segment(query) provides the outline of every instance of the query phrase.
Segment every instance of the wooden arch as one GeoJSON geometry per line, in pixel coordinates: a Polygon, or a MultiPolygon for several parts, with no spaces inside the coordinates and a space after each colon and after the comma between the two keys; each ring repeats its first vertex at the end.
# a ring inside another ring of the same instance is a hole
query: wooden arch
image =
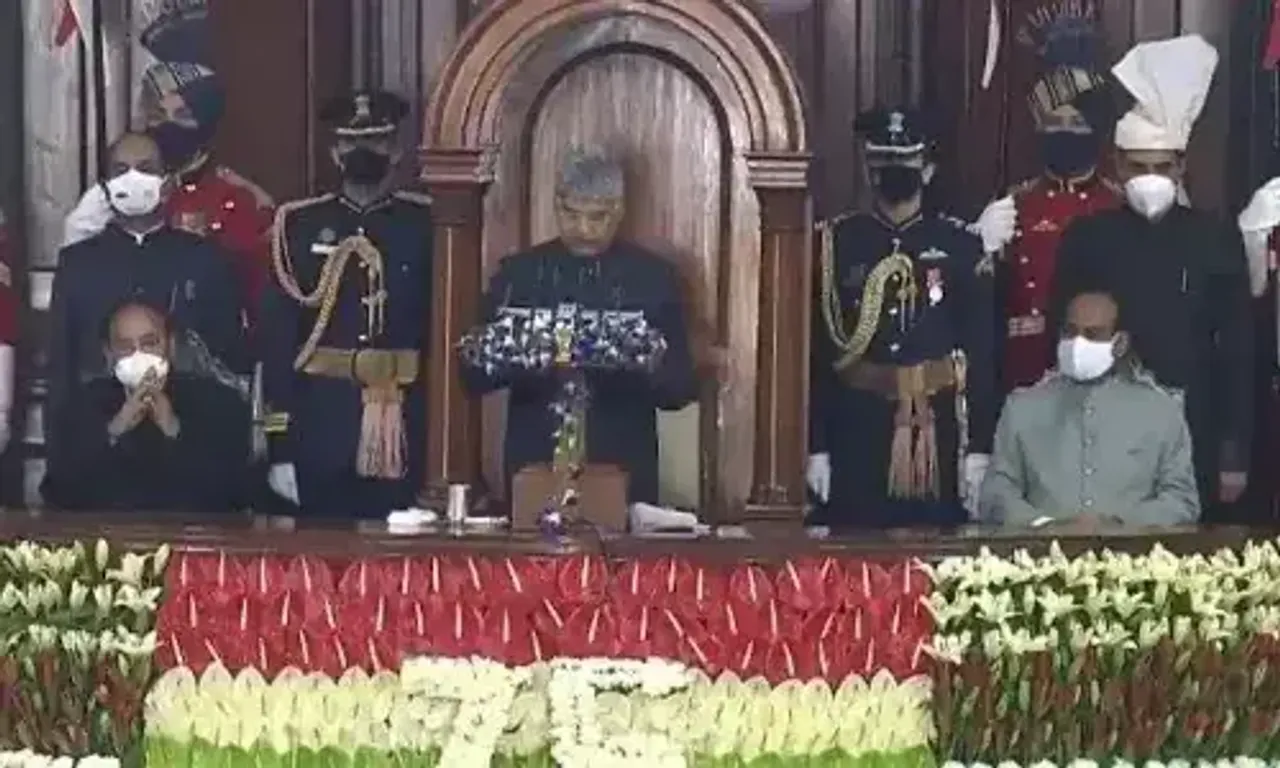
{"type": "Polygon", "coordinates": [[[614,21],[612,36],[597,42],[589,34],[564,59],[624,41],[658,48],[704,80],[727,115],[732,144],[759,205],[752,242],[759,242],[759,282],[755,382],[755,444],[752,454],[752,479],[746,518],[800,522],[805,496],[803,469],[806,450],[807,345],[795,342],[808,336],[810,212],[806,126],[798,82],[786,57],[744,0],[495,0],[470,24],[447,62],[429,100],[420,154],[422,177],[435,199],[436,234],[428,393],[427,499],[437,501],[448,483],[475,483],[480,474],[480,406],[462,390],[453,349],[457,338],[476,321],[482,286],[485,233],[484,198],[499,166],[503,118],[513,102],[529,98],[523,70],[532,61],[547,57],[546,45],[571,28],[614,21]],[[644,30],[664,30],[649,39],[644,30]]]}

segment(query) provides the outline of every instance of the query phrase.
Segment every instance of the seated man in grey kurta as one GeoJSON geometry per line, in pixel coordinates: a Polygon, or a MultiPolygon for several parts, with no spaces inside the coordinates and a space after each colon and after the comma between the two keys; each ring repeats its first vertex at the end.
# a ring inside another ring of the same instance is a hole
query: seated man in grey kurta
{"type": "Polygon", "coordinates": [[[1071,299],[1057,350],[1058,367],[1037,384],[1011,393],[999,419],[992,460],[982,488],[979,507],[981,520],[1018,526],[1058,523],[1087,528],[1106,525],[1165,526],[1195,522],[1201,514],[1192,461],[1191,441],[1179,393],[1160,387],[1129,353],[1129,337],[1120,324],[1120,309],[1112,296],[1103,292],[1084,292],[1071,299]]]}

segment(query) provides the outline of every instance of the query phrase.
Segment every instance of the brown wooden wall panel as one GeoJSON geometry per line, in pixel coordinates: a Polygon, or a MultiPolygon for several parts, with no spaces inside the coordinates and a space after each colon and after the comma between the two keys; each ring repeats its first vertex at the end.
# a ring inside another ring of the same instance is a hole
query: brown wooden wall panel
{"type": "MultiPolygon", "coordinates": [[[[924,105],[939,119],[942,168],[935,192],[960,214],[975,214],[993,194],[1037,171],[1038,151],[1024,96],[1036,68],[1033,54],[1014,39],[1025,14],[1049,0],[997,0],[1003,23],[1000,58],[990,90],[979,85],[985,52],[989,0],[813,0],[805,11],[782,13],[760,12],[770,32],[786,50],[802,83],[817,159],[812,171],[816,214],[823,217],[866,203],[865,184],[851,130],[856,113],[873,105],[901,102],[924,105]]],[[[463,25],[485,5],[486,0],[378,0],[374,5],[382,16],[380,83],[407,96],[413,83],[422,83],[425,93],[463,25]],[[410,35],[416,18],[417,36],[410,35]]],[[[1097,0],[1106,63],[1116,61],[1134,42],[1188,32],[1200,32],[1228,56],[1230,3],[1219,0],[1097,0]]],[[[1222,206],[1224,184],[1217,159],[1225,147],[1228,102],[1222,69],[1190,153],[1195,202],[1215,208],[1222,206]]]]}
{"type": "Polygon", "coordinates": [[[217,70],[227,89],[227,111],[216,142],[219,160],[262,185],[274,197],[288,200],[309,195],[335,182],[326,135],[316,116],[319,108],[327,99],[347,91],[351,83],[350,0],[272,0],[268,2],[210,2],[217,70]]]}

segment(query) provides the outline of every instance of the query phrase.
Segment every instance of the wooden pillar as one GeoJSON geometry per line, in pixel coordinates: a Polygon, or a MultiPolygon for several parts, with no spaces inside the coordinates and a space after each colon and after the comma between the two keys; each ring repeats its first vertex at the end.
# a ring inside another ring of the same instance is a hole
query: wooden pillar
{"type": "Polygon", "coordinates": [[[475,489],[481,477],[481,454],[482,444],[480,399],[468,395],[462,387],[455,347],[460,337],[478,321],[482,274],[483,195],[492,179],[492,160],[483,149],[428,149],[422,155],[423,179],[433,199],[434,235],[432,302],[428,330],[430,342],[427,374],[427,462],[423,500],[430,507],[444,504],[450,483],[467,483],[475,489]]]}
{"type": "Polygon", "coordinates": [[[756,425],[752,486],[743,521],[802,526],[806,495],[804,472],[807,449],[808,344],[811,297],[811,204],[807,186],[808,156],[791,153],[749,154],[748,159],[749,178],[759,200],[761,236],[756,393],[756,425]]]}

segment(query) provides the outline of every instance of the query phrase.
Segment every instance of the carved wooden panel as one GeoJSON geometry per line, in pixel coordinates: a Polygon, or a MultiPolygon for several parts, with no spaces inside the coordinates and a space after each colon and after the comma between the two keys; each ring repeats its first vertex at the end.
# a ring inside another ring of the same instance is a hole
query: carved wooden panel
{"type": "MultiPolygon", "coordinates": [[[[618,53],[596,57],[567,73],[550,91],[533,120],[533,142],[530,160],[530,234],[532,243],[556,237],[553,191],[558,168],[566,146],[579,145],[608,147],[625,161],[628,189],[627,213],[620,236],[643,244],[680,262],[682,273],[693,277],[693,295],[715,297],[720,271],[723,177],[723,149],[716,114],[706,93],[689,76],[667,62],[643,53],[618,53]]],[[[698,404],[677,413],[659,415],[660,481],[663,503],[697,506],[700,494],[702,465],[698,404]]],[[[706,324],[715,325],[715,302],[696,301],[706,324]]]]}

